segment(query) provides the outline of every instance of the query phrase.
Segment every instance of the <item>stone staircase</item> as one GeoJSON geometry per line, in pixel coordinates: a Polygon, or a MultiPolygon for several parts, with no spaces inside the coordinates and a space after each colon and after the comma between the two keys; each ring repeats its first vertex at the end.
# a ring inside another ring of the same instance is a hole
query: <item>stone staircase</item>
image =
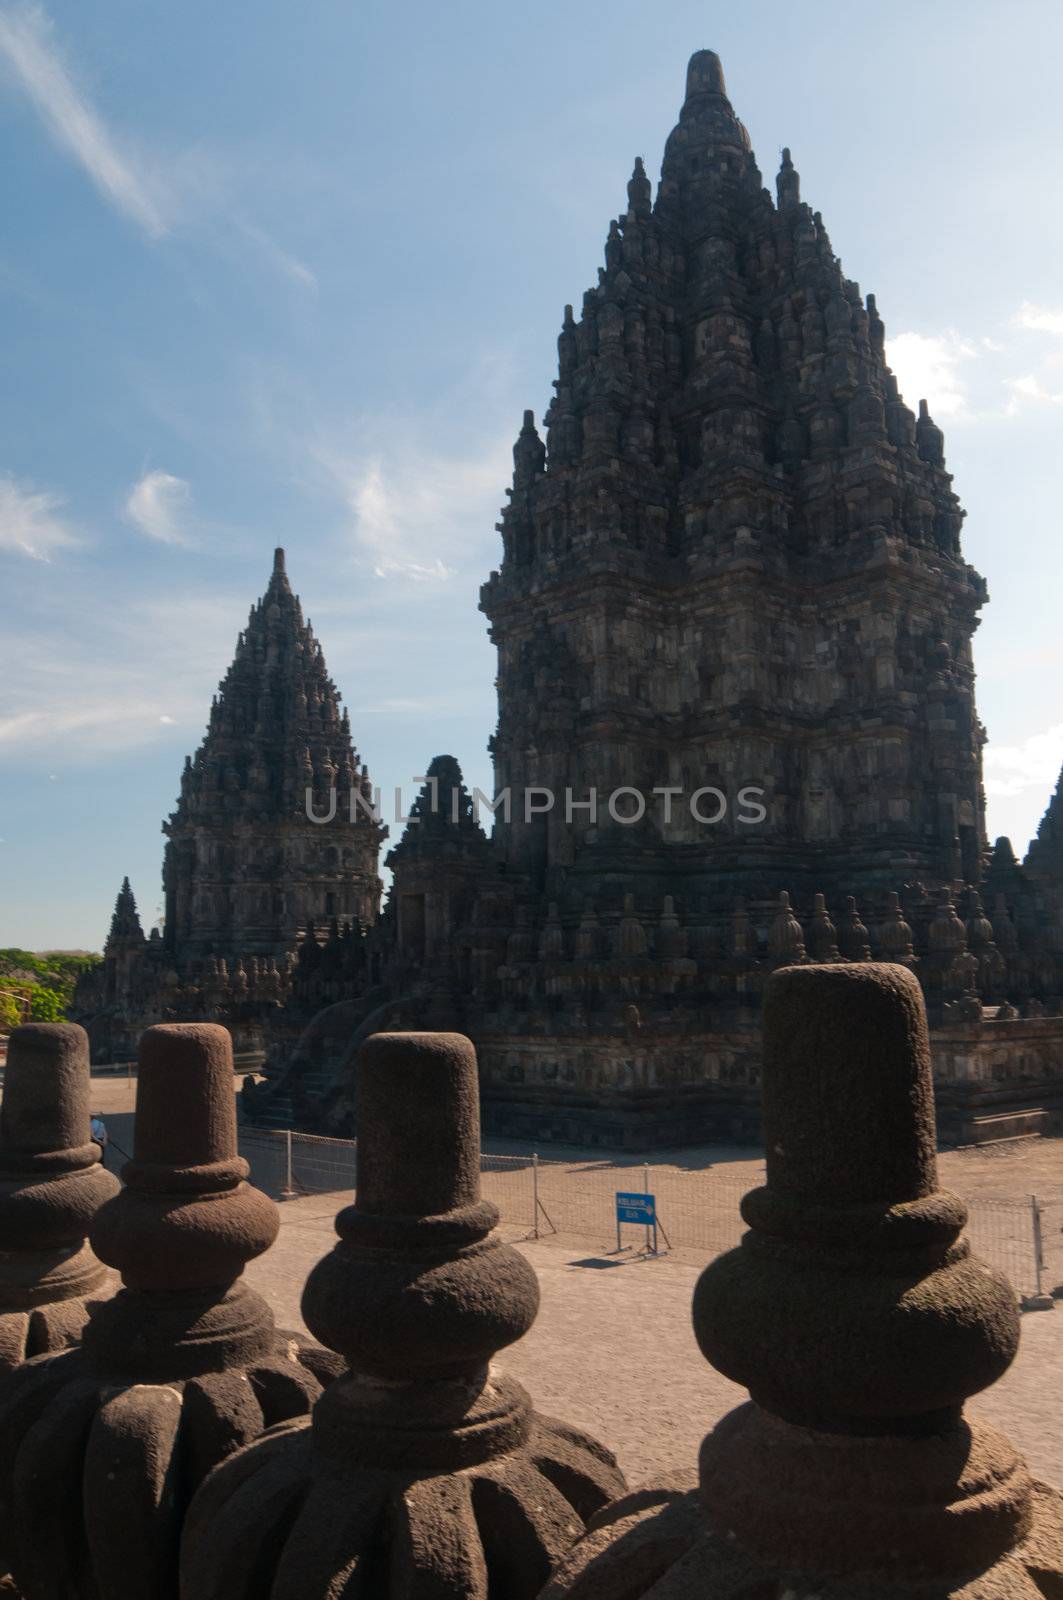
{"type": "MultiPolygon", "coordinates": [[[[295,1127],[293,1084],[290,1079],[286,1079],[269,1096],[268,1100],[255,1115],[253,1120],[249,1117],[245,1118],[247,1125],[268,1130],[283,1130],[295,1127]]],[[[330,1062],[305,1063],[296,1069],[301,1099],[305,1096],[312,1101],[323,1099],[334,1083],[330,1062]]]]}

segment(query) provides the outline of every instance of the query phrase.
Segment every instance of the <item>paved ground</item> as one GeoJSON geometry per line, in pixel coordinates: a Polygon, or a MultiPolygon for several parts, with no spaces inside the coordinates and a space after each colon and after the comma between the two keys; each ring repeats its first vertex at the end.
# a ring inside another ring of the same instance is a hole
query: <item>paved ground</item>
{"type": "MultiPolygon", "coordinates": [[[[688,1311],[699,1268],[664,1256],[616,1265],[611,1259],[555,1242],[522,1242],[517,1245],[537,1270],[542,1290],[541,1316],[525,1339],[500,1357],[500,1363],[529,1388],[540,1408],[594,1432],[616,1452],[630,1481],[693,1465],[701,1437],[716,1420],[744,1397],[744,1392],[709,1368],[696,1347],[688,1311]]],[[[1025,1314],[1019,1359],[1004,1379],[975,1404],[1013,1438],[1037,1473],[1063,1485],[1063,1416],[1055,1399],[1063,1392],[1063,1308],[1057,1311],[1025,1314]]],[[[247,1277],[271,1303],[281,1325],[302,1328],[298,1304],[307,1270],[334,1242],[334,1199],[316,1196],[283,1204],[281,1234],[273,1249],[248,1268],[247,1277]]]]}
{"type": "MultiPolygon", "coordinates": [[[[695,1261],[668,1256],[616,1265],[603,1251],[604,1241],[582,1246],[569,1240],[518,1243],[539,1274],[543,1300],[539,1320],[527,1337],[500,1359],[530,1389],[540,1407],[596,1432],[616,1451],[630,1480],[693,1464],[699,1440],[708,1427],[741,1398],[743,1393],[708,1367],[695,1346],[688,1309],[699,1268],[695,1261]]],[[[1063,1415],[1056,1401],[1063,1390],[1063,1303],[1058,1311],[1025,1314],[1020,1356],[1009,1374],[974,1405],[1009,1433],[1037,1472],[1063,1485],[1063,1415]]],[[[1063,1141],[1036,1140],[979,1151],[945,1152],[941,1159],[942,1181],[972,1201],[1016,1201],[1033,1191],[1063,1214],[1063,1141]]],[[[248,1269],[248,1277],[271,1303],[282,1325],[300,1327],[299,1300],[307,1270],[334,1242],[332,1218],[349,1196],[340,1190],[283,1203],[281,1236],[272,1250],[248,1269]]],[[[661,1171],[704,1175],[707,1168],[736,1187],[756,1183],[764,1165],[757,1152],[720,1148],[654,1154],[661,1171]]],[[[97,1078],[94,1108],[103,1112],[116,1145],[131,1151],[133,1084],[103,1076],[97,1078]]],[[[613,1184],[617,1170],[599,1155],[568,1151],[570,1166],[585,1173],[601,1170],[603,1183],[613,1184]]],[[[1053,1231],[1049,1261],[1063,1266],[1053,1231]]]]}

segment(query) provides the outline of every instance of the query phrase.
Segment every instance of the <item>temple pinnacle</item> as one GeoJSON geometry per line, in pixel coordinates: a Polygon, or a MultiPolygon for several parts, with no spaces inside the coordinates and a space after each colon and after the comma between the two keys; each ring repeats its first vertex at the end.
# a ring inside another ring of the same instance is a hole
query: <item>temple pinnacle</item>
{"type": "Polygon", "coordinates": [[[701,50],[692,55],[688,64],[685,97],[687,101],[697,94],[708,93],[726,95],[726,87],[721,61],[718,55],[710,50],[701,50]]]}

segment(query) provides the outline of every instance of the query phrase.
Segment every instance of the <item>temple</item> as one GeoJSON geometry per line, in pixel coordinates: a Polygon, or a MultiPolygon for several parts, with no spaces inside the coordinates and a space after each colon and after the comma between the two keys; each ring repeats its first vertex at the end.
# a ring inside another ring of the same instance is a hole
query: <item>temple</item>
{"type": "Polygon", "coordinates": [[[667,141],[657,194],[638,158],[621,215],[610,222],[598,282],[564,318],[544,440],[526,411],[501,522],[502,560],[481,591],[498,657],[495,813],[490,840],[450,758],[438,758],[406,832],[389,856],[394,882],[387,915],[361,947],[338,935],[297,979],[252,1111],[266,1119],[350,1131],[352,1053],[368,1027],[461,1027],[477,1042],[487,1128],[519,1137],[631,1146],[756,1133],[761,991],[771,969],[808,959],[895,960],[918,973],[931,1012],[942,1132],[971,1139],[1046,1125],[1063,1090],[1059,1009],[1063,851],[1058,799],[1024,868],[1004,840],[988,852],[971,646],[987,587],[961,554],[962,511],[945,464],[943,435],[924,404],[909,410],[889,369],[877,301],[844,275],[821,216],[805,202],[789,150],[769,194],[711,51],[691,60],[679,122],[667,141]]]}
{"type": "Polygon", "coordinates": [[[1005,839],[988,848],[971,643],[987,587],[961,553],[962,514],[928,405],[910,410],[888,365],[877,302],[846,276],[786,149],[771,195],[726,93],[719,59],[707,50],[692,57],[679,122],[667,140],[657,193],[637,158],[622,213],[609,223],[599,283],[565,311],[543,437],[525,411],[500,528],[503,553],[480,598],[499,657],[494,796],[469,795],[453,756],[436,756],[404,833],[387,857],[392,891],[378,919],[380,823],[344,820],[348,785],[369,796],[319,650],[279,567],[251,619],[168,828],[165,933],[143,953],[123,911],[99,979],[108,991],[132,962],[179,975],[181,1003],[240,1030],[239,984],[266,989],[258,1042],[268,1050],[265,1081],[247,1088],[247,1112],[267,1122],[347,1133],[353,1129],[353,1063],[361,1039],[379,1029],[456,1028],[477,1045],[486,1128],[517,1138],[632,1148],[758,1134],[762,990],[773,969],[809,961],[894,961],[918,975],[931,1022],[940,1129],[947,1138],[978,1139],[1044,1129],[1063,1116],[1063,807],[1058,790],[1024,864],[1005,839]],[[306,822],[303,793],[327,811],[333,787],[342,812],[325,829],[306,822]]]}
{"type": "Polygon", "coordinates": [[[326,667],[322,649],[289,584],[283,550],[277,549],[268,587],[238,637],[235,657],[214,698],[206,734],[195,756],[186,759],[177,806],[162,826],[167,838],[163,865],[164,923],[146,939],[127,877],[118,896],[101,966],[88,973],[78,988],[75,1011],[87,1023],[97,1059],[118,1052],[133,1053],[142,1027],[161,1020],[223,1017],[244,1050],[264,1046],[269,1021],[287,997],[299,946],[327,935],[330,923],[368,927],[378,916],[381,888],[377,857],[385,830],[372,814],[370,778],[352,743],[349,718],[326,667]]]}

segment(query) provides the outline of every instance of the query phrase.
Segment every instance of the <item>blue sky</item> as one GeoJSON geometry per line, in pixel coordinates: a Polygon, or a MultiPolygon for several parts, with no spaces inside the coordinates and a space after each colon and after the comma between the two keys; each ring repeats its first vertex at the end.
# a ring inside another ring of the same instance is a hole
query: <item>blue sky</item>
{"type": "Polygon", "coordinates": [[[877,295],[905,398],[929,397],[967,513],[965,552],[988,579],[992,598],[976,640],[980,711],[989,731],[990,828],[1026,848],[1063,760],[1061,505],[1063,501],[1063,216],[1056,201],[1063,146],[1056,77],[1063,46],[1063,9],[1054,3],[710,4],[415,3],[113,0],[26,6],[0,3],[0,308],[6,373],[0,404],[0,944],[99,948],[120,877],[129,872],[149,923],[160,903],[161,820],[174,803],[183,756],[198,744],[212,692],[281,543],[376,781],[404,785],[445,749],[487,790],[495,665],[475,599],[499,552],[495,524],[523,406],[541,413],[549,396],[562,308],[592,283],[636,153],[655,178],[693,49],[716,48],[768,182],[786,143],[849,275],[877,295]]]}

